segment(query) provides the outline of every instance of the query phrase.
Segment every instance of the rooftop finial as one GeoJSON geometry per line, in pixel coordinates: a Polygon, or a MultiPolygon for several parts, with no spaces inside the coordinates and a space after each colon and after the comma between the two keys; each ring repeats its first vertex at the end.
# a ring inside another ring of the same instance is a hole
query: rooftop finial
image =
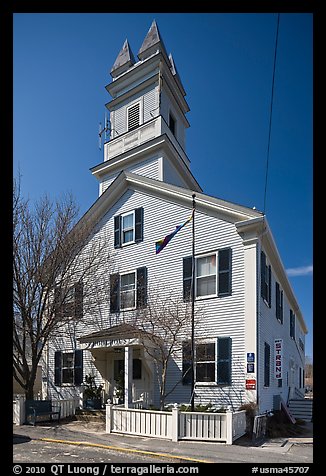
{"type": "Polygon", "coordinates": [[[115,77],[119,75],[131,67],[135,62],[134,56],[132,52],[127,39],[126,39],[121,50],[120,51],[117,57],[111,70],[111,77],[115,77]]]}
{"type": "Polygon", "coordinates": [[[162,39],[160,35],[156,21],[154,19],[148,32],[137,55],[140,60],[145,59],[153,54],[157,49],[167,56],[166,50],[162,39]]]}

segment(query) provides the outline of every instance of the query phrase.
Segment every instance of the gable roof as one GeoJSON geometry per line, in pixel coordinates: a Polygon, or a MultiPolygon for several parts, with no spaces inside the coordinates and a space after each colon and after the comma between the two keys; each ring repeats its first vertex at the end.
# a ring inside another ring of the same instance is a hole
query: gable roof
{"type": "MultiPolygon", "coordinates": [[[[192,208],[192,196],[194,191],[189,189],[174,185],[137,174],[123,170],[99,198],[93,204],[80,220],[94,221],[94,226],[99,220],[114,204],[123,194],[127,189],[131,189],[141,192],[156,196],[166,201],[170,201],[187,207],[192,208]]],[[[250,208],[201,193],[196,192],[196,209],[204,213],[218,216],[226,221],[234,223],[245,220],[255,219],[264,217],[262,212],[250,208]]]]}
{"type": "MultiPolygon", "coordinates": [[[[273,266],[279,277],[281,284],[286,291],[291,301],[291,305],[299,320],[304,333],[307,333],[307,328],[282,262],[265,215],[260,211],[202,193],[196,192],[196,210],[205,214],[210,215],[234,224],[239,234],[249,236],[248,241],[260,238],[267,252],[273,266]]],[[[155,196],[165,201],[173,202],[192,209],[192,190],[129,172],[122,171],[107,189],[94,203],[78,222],[76,228],[86,222],[95,226],[104,215],[119,199],[128,189],[155,196]]]]}

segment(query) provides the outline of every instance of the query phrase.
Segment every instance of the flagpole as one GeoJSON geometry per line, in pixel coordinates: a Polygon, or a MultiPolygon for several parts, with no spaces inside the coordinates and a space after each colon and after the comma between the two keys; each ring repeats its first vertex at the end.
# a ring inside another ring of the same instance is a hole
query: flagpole
{"type": "Polygon", "coordinates": [[[195,294],[195,213],[196,205],[195,201],[196,195],[195,192],[192,196],[193,217],[192,218],[192,264],[191,299],[191,360],[192,364],[191,369],[191,411],[194,412],[194,404],[195,398],[194,394],[195,386],[195,347],[194,330],[195,332],[194,325],[194,316],[195,294]]]}

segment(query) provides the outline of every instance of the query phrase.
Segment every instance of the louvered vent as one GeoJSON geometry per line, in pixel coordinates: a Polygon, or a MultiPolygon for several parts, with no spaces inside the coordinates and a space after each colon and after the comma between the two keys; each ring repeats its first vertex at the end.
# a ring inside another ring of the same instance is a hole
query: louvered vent
{"type": "Polygon", "coordinates": [[[139,126],[140,124],[140,104],[138,103],[129,108],[128,111],[128,131],[129,131],[139,126]]]}

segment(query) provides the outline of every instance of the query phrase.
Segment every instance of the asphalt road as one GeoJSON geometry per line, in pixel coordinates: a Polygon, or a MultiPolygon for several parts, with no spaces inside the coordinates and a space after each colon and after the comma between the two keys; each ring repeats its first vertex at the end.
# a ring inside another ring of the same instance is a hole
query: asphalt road
{"type": "MultiPolygon", "coordinates": [[[[148,457],[144,455],[120,452],[102,448],[79,446],[56,443],[51,443],[23,438],[14,438],[13,453],[13,462],[16,463],[130,463],[146,463],[153,462],[153,456],[148,457]]],[[[181,461],[173,459],[155,457],[154,461],[165,463],[177,463],[181,461]]]]}

